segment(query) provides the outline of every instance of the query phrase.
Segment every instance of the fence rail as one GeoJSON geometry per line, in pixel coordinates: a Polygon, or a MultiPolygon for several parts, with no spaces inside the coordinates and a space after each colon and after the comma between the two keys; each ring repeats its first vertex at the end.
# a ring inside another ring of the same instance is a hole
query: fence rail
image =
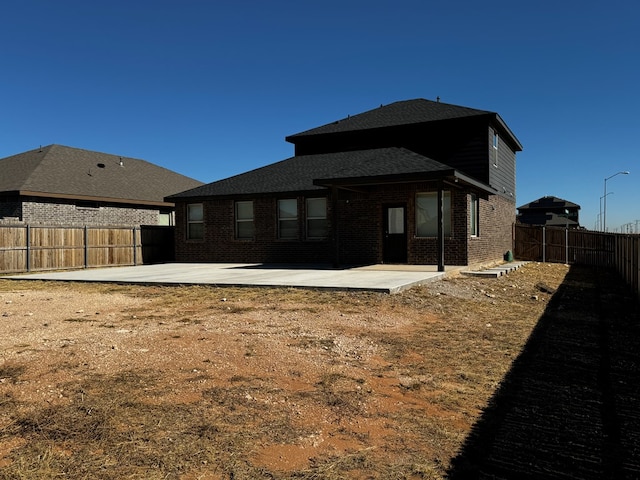
{"type": "Polygon", "coordinates": [[[533,226],[516,224],[514,228],[514,257],[520,260],[529,260],[556,263],[579,264],[605,268],[612,268],[618,271],[635,292],[640,296],[640,268],[639,264],[640,250],[640,235],[611,233],[569,229],[558,227],[533,226]]]}
{"type": "Polygon", "coordinates": [[[15,273],[31,271],[89,268],[94,267],[134,265],[174,260],[173,227],[157,226],[115,227],[65,226],[0,225],[0,273],[15,273]]]}

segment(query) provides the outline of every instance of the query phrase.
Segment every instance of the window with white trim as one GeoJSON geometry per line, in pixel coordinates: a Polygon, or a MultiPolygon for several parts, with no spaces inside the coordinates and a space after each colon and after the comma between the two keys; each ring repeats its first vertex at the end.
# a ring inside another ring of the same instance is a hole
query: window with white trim
{"type": "MultiPolygon", "coordinates": [[[[418,193],[416,196],[416,206],[415,210],[416,220],[416,237],[437,237],[438,233],[438,192],[428,192],[426,193],[418,193]]],[[[451,191],[443,191],[443,224],[445,236],[451,236],[451,191]]]]}
{"type": "Polygon", "coordinates": [[[498,165],[498,156],[499,136],[498,134],[495,130],[493,133],[493,139],[492,143],[493,149],[493,165],[497,167],[498,165]]]}
{"type": "Polygon", "coordinates": [[[254,222],[253,201],[237,201],[235,204],[235,233],[236,239],[247,240],[253,239],[254,235],[254,222]]]}
{"type": "Polygon", "coordinates": [[[204,238],[203,204],[187,204],[187,239],[192,240],[200,240],[204,238]]]}
{"type": "Polygon", "coordinates": [[[297,199],[280,199],[278,202],[278,238],[283,239],[298,239],[298,222],[297,203],[297,199]]]}
{"type": "Polygon", "coordinates": [[[306,201],[306,239],[322,239],[326,238],[328,233],[327,216],[327,198],[308,198],[306,201]]]}
{"type": "Polygon", "coordinates": [[[471,192],[470,197],[469,213],[470,225],[470,234],[473,238],[479,236],[479,203],[477,194],[471,192]]]}

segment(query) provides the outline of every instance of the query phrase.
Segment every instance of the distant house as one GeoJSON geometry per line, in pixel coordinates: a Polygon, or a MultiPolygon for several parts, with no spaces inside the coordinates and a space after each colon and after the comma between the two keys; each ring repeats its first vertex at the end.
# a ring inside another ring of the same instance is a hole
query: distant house
{"type": "Polygon", "coordinates": [[[51,145],[0,159],[0,223],[16,223],[54,225],[124,226],[147,225],[172,225],[174,221],[174,203],[163,200],[167,195],[199,186],[203,183],[142,160],[57,145],[51,145]]]}
{"type": "Polygon", "coordinates": [[[512,247],[512,226],[515,220],[515,156],[523,147],[497,113],[421,99],[397,102],[286,137],[295,146],[295,156],[260,168],[167,197],[167,201],[176,202],[176,260],[188,262],[285,262],[349,264],[393,263],[448,265],[469,265],[499,261],[512,247]]]}
{"type": "Polygon", "coordinates": [[[578,228],[580,227],[579,220],[579,214],[580,206],[572,202],[553,196],[545,196],[534,201],[518,207],[518,212],[517,221],[522,224],[578,228]]]}

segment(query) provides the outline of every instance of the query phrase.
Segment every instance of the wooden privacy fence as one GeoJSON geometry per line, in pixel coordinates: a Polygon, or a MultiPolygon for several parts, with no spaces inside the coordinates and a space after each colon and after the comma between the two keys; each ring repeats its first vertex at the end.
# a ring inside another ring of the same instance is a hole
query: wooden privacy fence
{"type": "Polygon", "coordinates": [[[173,227],[157,226],[122,227],[78,227],[74,226],[64,227],[35,226],[29,225],[0,225],[0,273],[11,273],[33,271],[71,269],[112,266],[138,265],[144,263],[154,263],[173,260],[173,227]]]}
{"type": "Polygon", "coordinates": [[[640,268],[639,264],[640,250],[640,235],[610,233],[554,227],[533,226],[516,224],[514,228],[514,257],[520,260],[528,260],[544,262],[588,265],[605,268],[612,268],[618,271],[629,285],[640,295],[640,268]]]}

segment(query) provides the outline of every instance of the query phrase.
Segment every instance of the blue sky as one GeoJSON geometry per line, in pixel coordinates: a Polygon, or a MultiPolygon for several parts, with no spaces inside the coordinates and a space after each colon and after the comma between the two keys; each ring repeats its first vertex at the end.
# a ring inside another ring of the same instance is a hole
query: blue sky
{"type": "Polygon", "coordinates": [[[608,180],[607,225],[612,229],[640,219],[640,154],[637,147],[640,136],[640,3],[634,0],[529,2],[460,0],[333,1],[177,0],[15,0],[3,4],[0,19],[0,158],[54,143],[144,159],[207,183],[293,156],[293,147],[283,137],[401,99],[424,98],[498,112],[525,147],[517,158],[517,206],[549,194],[581,204],[581,224],[594,228],[606,177],[625,170],[632,172],[608,180]]]}

